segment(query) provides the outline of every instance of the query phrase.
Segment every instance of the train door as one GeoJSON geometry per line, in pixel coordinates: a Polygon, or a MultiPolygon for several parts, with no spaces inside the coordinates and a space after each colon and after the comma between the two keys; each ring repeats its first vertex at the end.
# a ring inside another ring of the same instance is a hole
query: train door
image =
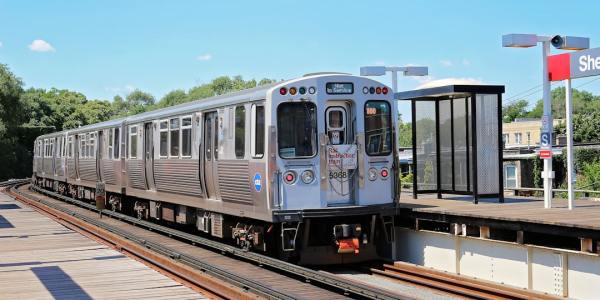
{"type": "Polygon", "coordinates": [[[153,167],[154,154],[153,131],[153,123],[149,122],[144,124],[144,165],[145,170],[146,186],[148,190],[155,190],[155,187],[153,173],[154,168],[153,167]]]}
{"type": "Polygon", "coordinates": [[[204,143],[203,141],[204,149],[204,175],[206,187],[207,198],[218,199],[216,191],[217,181],[216,175],[217,177],[218,142],[218,114],[216,111],[204,114],[204,143]]]}
{"type": "Polygon", "coordinates": [[[344,205],[348,205],[354,202],[354,180],[357,161],[357,149],[354,140],[354,132],[355,122],[351,108],[351,104],[345,101],[329,101],[325,111],[325,130],[327,135],[326,158],[326,174],[328,182],[327,201],[329,206],[344,205]]]}

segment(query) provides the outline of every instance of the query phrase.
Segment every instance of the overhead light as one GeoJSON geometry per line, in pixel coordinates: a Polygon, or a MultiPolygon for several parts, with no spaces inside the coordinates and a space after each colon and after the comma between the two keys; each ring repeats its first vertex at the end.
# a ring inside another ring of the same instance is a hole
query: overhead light
{"type": "Polygon", "coordinates": [[[502,47],[509,47],[524,48],[536,46],[538,42],[538,38],[536,34],[508,34],[502,36],[502,47]]]}

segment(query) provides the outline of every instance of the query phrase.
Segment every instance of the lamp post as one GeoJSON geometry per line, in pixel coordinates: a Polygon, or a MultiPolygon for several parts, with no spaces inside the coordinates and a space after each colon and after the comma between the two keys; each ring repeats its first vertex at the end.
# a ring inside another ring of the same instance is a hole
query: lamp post
{"type": "MultiPolygon", "coordinates": [[[[550,53],[550,44],[558,49],[575,50],[587,49],[589,46],[589,39],[585,38],[568,36],[541,36],[534,34],[508,34],[502,36],[502,41],[503,47],[526,48],[535,46],[540,42],[542,45],[542,60],[543,106],[541,147],[551,151],[552,147],[552,137],[553,125],[550,90],[550,83],[547,58],[550,53]]],[[[544,189],[544,208],[552,208],[552,183],[554,176],[552,169],[552,156],[544,159],[544,170],[542,174],[544,189]]],[[[567,115],[567,135],[568,145],[567,149],[568,161],[568,170],[569,202],[572,203],[573,194],[572,179],[572,131],[571,116],[567,115]]],[[[570,110],[571,101],[567,98],[567,114],[570,114],[570,110]]],[[[570,82],[569,81],[567,94],[570,99],[570,82]]]]}
{"type": "MultiPolygon", "coordinates": [[[[360,68],[360,76],[382,76],[386,74],[386,72],[392,72],[392,88],[394,96],[398,92],[397,88],[398,72],[399,72],[404,76],[424,76],[428,75],[428,67],[422,66],[406,66],[402,67],[394,66],[365,66],[360,68]]],[[[398,135],[399,132],[399,124],[400,123],[396,122],[395,130],[398,135]]],[[[397,149],[394,150],[397,151],[397,149]]]]}

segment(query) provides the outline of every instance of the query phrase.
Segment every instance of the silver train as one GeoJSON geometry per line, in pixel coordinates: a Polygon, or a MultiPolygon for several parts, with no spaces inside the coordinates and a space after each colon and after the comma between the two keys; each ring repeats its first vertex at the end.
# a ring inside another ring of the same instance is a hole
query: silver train
{"type": "Polygon", "coordinates": [[[95,201],[98,205],[146,219],[161,220],[168,225],[187,224],[208,235],[234,241],[243,248],[267,252],[281,258],[305,264],[323,264],[356,262],[379,257],[393,238],[393,218],[398,195],[394,134],[396,110],[391,90],[381,83],[367,78],[337,73],[318,73],[270,85],[196,101],[128,117],[41,136],[35,140],[32,182],[38,186],[81,199],[95,201]]]}

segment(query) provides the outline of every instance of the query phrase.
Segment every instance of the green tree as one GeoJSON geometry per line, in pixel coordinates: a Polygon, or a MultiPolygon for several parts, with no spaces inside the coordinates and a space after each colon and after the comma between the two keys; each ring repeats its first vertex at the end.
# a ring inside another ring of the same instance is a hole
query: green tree
{"type": "Polygon", "coordinates": [[[141,113],[146,111],[153,106],[155,102],[155,98],[150,94],[137,89],[132,92],[126,96],[125,101],[125,112],[121,111],[119,115],[133,115],[141,113]]]}
{"type": "Polygon", "coordinates": [[[108,101],[96,100],[91,100],[93,101],[88,101],[82,105],[77,106],[74,112],[66,118],[63,127],[65,129],[69,129],[76,128],[80,126],[97,123],[109,120],[114,116],[114,112],[111,105],[108,101]]]}
{"type": "Polygon", "coordinates": [[[157,108],[162,108],[171,106],[187,102],[188,100],[188,96],[186,92],[184,90],[178,89],[179,90],[174,90],[168,93],[164,96],[161,99],[156,105],[157,108]]]}
{"type": "Polygon", "coordinates": [[[527,116],[528,111],[527,113],[528,102],[525,100],[519,100],[517,101],[509,104],[503,107],[503,121],[507,123],[514,121],[517,118],[521,118],[527,116]]]}
{"type": "MultiPolygon", "coordinates": [[[[575,114],[584,113],[592,111],[600,111],[600,96],[595,96],[586,91],[580,91],[576,89],[572,89],[572,93],[573,113],[575,114]]],[[[565,118],[565,99],[566,91],[564,87],[560,87],[552,90],[551,94],[552,102],[552,113],[554,118],[565,118]]],[[[528,117],[537,118],[541,118],[543,114],[543,101],[539,99],[533,109],[528,113],[528,117]]]]}
{"type": "Polygon", "coordinates": [[[8,130],[14,128],[21,120],[22,115],[20,111],[20,96],[23,91],[21,79],[15,76],[10,70],[7,65],[0,64],[0,138],[5,135],[8,130]]]}
{"type": "Polygon", "coordinates": [[[404,123],[402,120],[402,116],[399,112],[398,115],[398,120],[397,118],[398,126],[398,146],[401,147],[411,147],[412,145],[412,123],[410,122],[404,123]]]}

